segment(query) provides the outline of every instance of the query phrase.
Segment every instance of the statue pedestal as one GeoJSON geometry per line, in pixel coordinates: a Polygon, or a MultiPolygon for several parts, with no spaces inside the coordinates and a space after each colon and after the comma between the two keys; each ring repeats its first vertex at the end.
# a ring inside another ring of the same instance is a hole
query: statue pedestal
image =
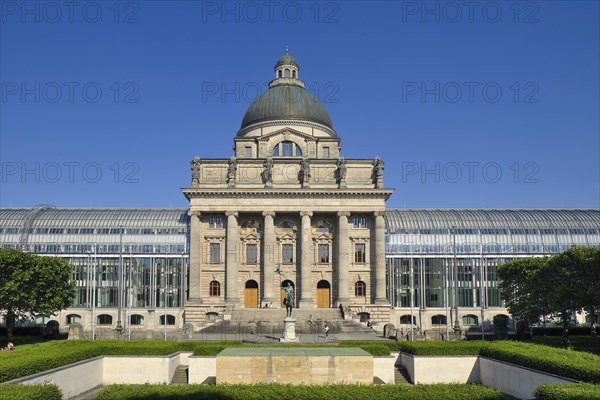
{"type": "Polygon", "coordinates": [[[292,317],[285,317],[284,320],[284,337],[280,338],[280,342],[295,343],[299,342],[299,338],[296,335],[295,329],[295,325],[296,319],[292,317]]]}

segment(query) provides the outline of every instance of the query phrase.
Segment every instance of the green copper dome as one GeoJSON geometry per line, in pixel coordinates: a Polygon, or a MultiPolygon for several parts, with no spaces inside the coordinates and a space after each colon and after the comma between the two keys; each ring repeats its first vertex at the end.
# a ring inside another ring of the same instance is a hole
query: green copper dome
{"type": "Polygon", "coordinates": [[[241,129],[256,123],[272,120],[295,120],[308,121],[320,124],[333,129],[332,122],[328,112],[322,102],[310,92],[301,86],[290,84],[285,84],[272,87],[256,98],[249,107],[245,114],[241,125],[241,129]]]}
{"type": "Polygon", "coordinates": [[[286,49],[286,54],[282,55],[277,61],[275,67],[275,69],[280,66],[285,65],[291,65],[297,67],[295,68],[299,68],[299,66],[295,58],[287,53],[286,49]]]}

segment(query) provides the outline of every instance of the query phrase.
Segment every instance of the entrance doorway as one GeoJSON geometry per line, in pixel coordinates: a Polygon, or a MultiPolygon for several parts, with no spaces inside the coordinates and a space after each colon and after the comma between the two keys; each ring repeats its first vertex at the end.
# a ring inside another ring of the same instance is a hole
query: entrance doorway
{"type": "Polygon", "coordinates": [[[245,293],[244,298],[245,304],[245,308],[259,308],[259,302],[258,289],[259,287],[257,282],[253,280],[248,280],[245,285],[245,293]]]}
{"type": "MultiPolygon", "coordinates": [[[[283,287],[287,287],[288,283],[294,288],[294,300],[295,298],[295,286],[293,282],[289,280],[284,280],[281,285],[283,287]]],[[[280,301],[280,306],[285,309],[285,305],[283,303],[286,293],[282,288],[280,291],[281,292],[280,301]]]]}
{"type": "Polygon", "coordinates": [[[330,296],[330,292],[331,288],[329,281],[322,280],[317,283],[317,297],[316,301],[317,305],[317,308],[331,308],[330,296]]]}

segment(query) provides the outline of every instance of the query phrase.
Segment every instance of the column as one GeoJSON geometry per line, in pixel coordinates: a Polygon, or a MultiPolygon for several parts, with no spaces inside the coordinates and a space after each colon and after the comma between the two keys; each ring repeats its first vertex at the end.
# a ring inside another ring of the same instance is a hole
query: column
{"type": "MultiPolygon", "coordinates": [[[[201,303],[201,288],[200,284],[201,264],[201,249],[202,245],[201,232],[201,212],[189,210],[188,214],[190,217],[190,256],[189,297],[188,302],[195,303],[201,303]]],[[[182,274],[186,273],[182,270],[182,274]]]]}
{"type": "Polygon", "coordinates": [[[238,223],[237,221],[238,213],[236,212],[229,211],[224,214],[227,216],[226,243],[226,258],[225,262],[226,288],[226,303],[236,305],[239,303],[238,293],[237,262],[238,240],[239,242],[238,227],[238,223]]]}
{"type": "Polygon", "coordinates": [[[374,212],[375,220],[375,304],[388,304],[386,297],[386,268],[385,245],[385,222],[384,218],[385,212],[374,212]]]}
{"type": "Polygon", "coordinates": [[[262,255],[263,265],[263,303],[270,303],[279,304],[274,295],[274,280],[276,249],[274,226],[274,221],[275,211],[265,211],[262,215],[264,216],[263,247],[262,255]]]}
{"type": "Polygon", "coordinates": [[[311,273],[313,261],[313,255],[311,249],[312,238],[311,231],[311,217],[313,213],[309,211],[302,211],[300,214],[302,218],[301,227],[301,239],[300,243],[301,249],[300,288],[301,292],[299,306],[306,308],[315,308],[315,302],[312,295],[312,284],[311,273]]]}
{"type": "Polygon", "coordinates": [[[348,212],[338,212],[337,247],[337,258],[336,262],[337,270],[337,294],[338,296],[336,305],[346,303],[345,306],[349,305],[350,301],[348,291],[349,293],[349,274],[350,254],[349,247],[350,243],[348,229],[348,218],[351,214],[348,212]]]}

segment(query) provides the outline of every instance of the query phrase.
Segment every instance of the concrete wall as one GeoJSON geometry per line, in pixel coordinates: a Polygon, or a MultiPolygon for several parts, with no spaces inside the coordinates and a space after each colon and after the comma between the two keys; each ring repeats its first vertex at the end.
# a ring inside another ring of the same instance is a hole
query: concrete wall
{"type": "Polygon", "coordinates": [[[479,371],[478,356],[420,356],[416,357],[409,354],[402,353],[402,363],[407,369],[413,383],[420,384],[447,383],[479,383],[479,371]]]}
{"type": "Polygon", "coordinates": [[[27,385],[46,384],[55,384],[62,390],[64,399],[69,399],[94,388],[103,385],[103,357],[97,357],[91,359],[78,362],[51,370],[6,382],[6,384],[23,384],[27,385]]]}
{"type": "Polygon", "coordinates": [[[208,377],[216,377],[216,356],[205,356],[201,357],[195,356],[190,356],[188,361],[189,369],[189,384],[200,384],[204,382],[208,377]]]}
{"type": "Polygon", "coordinates": [[[395,384],[395,365],[399,356],[393,354],[389,356],[379,356],[373,357],[373,376],[379,378],[387,384],[395,384]]]}
{"type": "Polygon", "coordinates": [[[371,355],[365,356],[346,356],[342,355],[322,356],[290,355],[281,356],[271,355],[243,356],[225,356],[219,355],[217,359],[217,384],[227,383],[235,384],[270,383],[295,384],[319,384],[350,383],[371,384],[373,380],[373,359],[371,355]]]}
{"type": "Polygon", "coordinates": [[[565,378],[551,374],[484,357],[479,357],[480,381],[483,385],[490,386],[510,395],[520,399],[529,399],[534,397],[533,392],[540,385],[548,383],[555,383],[568,384],[577,383],[577,381],[565,378]]]}

